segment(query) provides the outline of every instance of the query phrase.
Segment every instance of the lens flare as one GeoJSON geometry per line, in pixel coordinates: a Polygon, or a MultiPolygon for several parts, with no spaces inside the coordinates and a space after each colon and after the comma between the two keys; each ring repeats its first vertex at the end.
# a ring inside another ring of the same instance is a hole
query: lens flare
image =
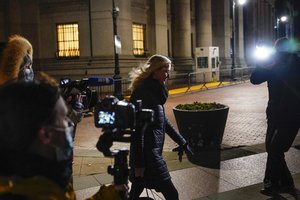
{"type": "Polygon", "coordinates": [[[273,48],[265,46],[256,46],[255,52],[254,53],[254,57],[258,60],[265,60],[269,59],[274,52],[275,52],[273,48]]]}

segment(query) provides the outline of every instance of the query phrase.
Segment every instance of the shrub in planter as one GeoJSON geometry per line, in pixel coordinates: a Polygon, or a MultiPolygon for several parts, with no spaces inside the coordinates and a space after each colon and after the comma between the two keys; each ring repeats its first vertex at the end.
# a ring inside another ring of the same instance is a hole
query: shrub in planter
{"type": "Polygon", "coordinates": [[[225,108],[226,106],[222,104],[214,102],[212,103],[205,103],[197,102],[196,100],[196,102],[189,104],[178,104],[175,108],[180,110],[184,110],[203,111],[213,110],[225,108]]]}
{"type": "Polygon", "coordinates": [[[219,149],[222,142],[223,136],[228,114],[229,108],[228,106],[216,102],[208,103],[195,102],[190,104],[180,104],[176,106],[173,110],[178,127],[179,131],[183,135],[195,152],[203,149],[211,148],[215,149],[219,149]]]}

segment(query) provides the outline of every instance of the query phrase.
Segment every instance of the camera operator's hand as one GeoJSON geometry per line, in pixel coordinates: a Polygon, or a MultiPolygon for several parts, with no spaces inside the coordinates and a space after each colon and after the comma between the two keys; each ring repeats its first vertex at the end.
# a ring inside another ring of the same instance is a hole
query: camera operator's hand
{"type": "Polygon", "coordinates": [[[140,178],[144,177],[144,174],[145,168],[135,168],[134,173],[135,173],[135,177],[142,177],[140,178]]]}
{"type": "Polygon", "coordinates": [[[75,96],[75,102],[73,106],[73,109],[78,112],[82,112],[84,107],[82,103],[83,97],[82,95],[78,94],[75,96]]]}
{"type": "Polygon", "coordinates": [[[75,125],[81,121],[82,121],[83,115],[83,111],[84,107],[82,103],[82,95],[78,94],[74,95],[76,96],[69,96],[71,97],[69,103],[68,100],[70,98],[67,98],[68,106],[69,109],[68,116],[72,121],[75,125]]]}
{"type": "Polygon", "coordinates": [[[129,197],[129,188],[127,184],[122,184],[120,185],[114,185],[115,190],[119,192],[121,196],[125,198],[126,199],[130,198],[129,197]]]}
{"type": "Polygon", "coordinates": [[[124,184],[125,185],[115,185],[111,184],[109,185],[102,185],[97,193],[95,194],[90,198],[88,199],[103,200],[115,200],[126,199],[126,198],[128,195],[128,186],[124,184]]]}
{"type": "Polygon", "coordinates": [[[120,184],[122,185],[114,185],[114,187],[117,191],[128,192],[129,188],[128,185],[124,184],[120,184]]]}

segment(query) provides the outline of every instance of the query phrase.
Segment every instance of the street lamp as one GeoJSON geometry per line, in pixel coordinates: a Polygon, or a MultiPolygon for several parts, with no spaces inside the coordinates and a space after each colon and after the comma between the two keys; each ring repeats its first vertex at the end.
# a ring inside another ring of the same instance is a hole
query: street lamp
{"type": "Polygon", "coordinates": [[[114,96],[118,98],[119,99],[123,99],[122,92],[122,87],[120,71],[119,64],[119,57],[121,46],[120,38],[119,37],[117,33],[117,17],[119,12],[119,8],[115,6],[115,0],[112,0],[112,5],[113,11],[112,9],[113,27],[113,33],[114,51],[114,59],[115,63],[114,76],[113,75],[114,81],[114,96]]]}
{"type": "Polygon", "coordinates": [[[278,17],[277,16],[276,25],[277,30],[276,28],[277,35],[276,33],[277,37],[275,38],[279,39],[277,38],[284,36],[282,35],[283,31],[280,30],[284,30],[284,35],[286,37],[288,37],[288,26],[287,21],[288,23],[288,17],[285,15],[282,16],[278,17]],[[284,29],[283,29],[279,27],[284,27],[284,29]]]}
{"type": "Polygon", "coordinates": [[[292,23],[292,19],[291,17],[286,15],[281,15],[283,16],[277,17],[276,24],[276,33],[277,39],[281,37],[285,37],[290,38],[288,37],[293,37],[292,23]]]}
{"type": "Polygon", "coordinates": [[[286,1],[277,1],[276,0],[277,4],[275,4],[276,14],[276,18],[277,38],[282,37],[293,38],[294,36],[294,19],[295,15],[294,0],[290,0],[286,1]]]}
{"type": "Polygon", "coordinates": [[[235,50],[236,40],[235,36],[236,28],[236,18],[235,14],[236,4],[237,3],[241,5],[243,5],[245,4],[247,0],[232,0],[232,38],[231,42],[232,54],[232,58],[231,75],[231,79],[233,80],[235,76],[235,50]]]}

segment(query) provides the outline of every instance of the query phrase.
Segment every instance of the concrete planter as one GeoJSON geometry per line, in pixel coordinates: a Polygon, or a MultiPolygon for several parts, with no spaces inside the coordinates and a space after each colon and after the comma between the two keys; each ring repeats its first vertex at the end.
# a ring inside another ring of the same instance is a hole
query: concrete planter
{"type": "Polygon", "coordinates": [[[195,152],[200,151],[204,149],[220,149],[226,124],[229,108],[228,106],[222,105],[225,107],[212,110],[184,110],[173,108],[173,112],[180,132],[183,136],[189,143],[189,144],[195,152]]]}

